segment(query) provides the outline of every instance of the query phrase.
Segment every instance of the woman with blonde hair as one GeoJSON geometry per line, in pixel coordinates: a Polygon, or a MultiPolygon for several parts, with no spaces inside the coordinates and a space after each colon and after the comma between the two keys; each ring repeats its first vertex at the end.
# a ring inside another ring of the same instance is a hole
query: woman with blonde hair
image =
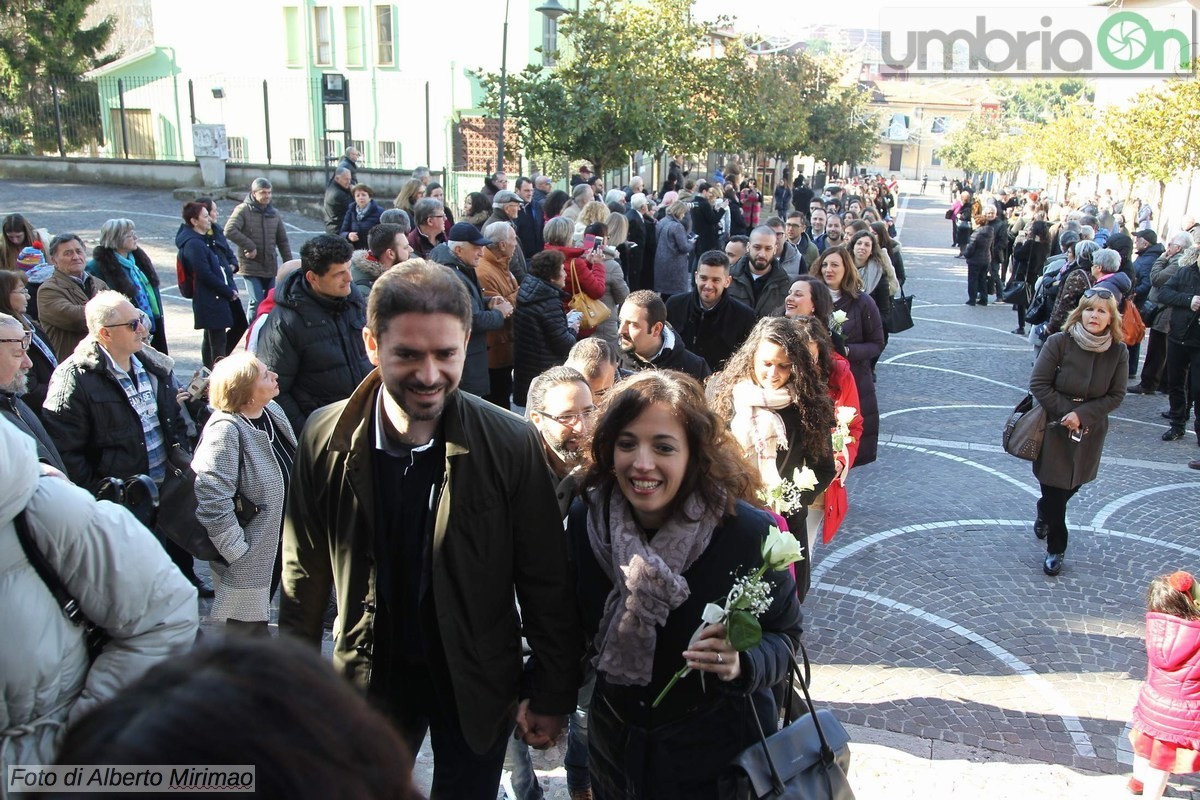
{"type": "Polygon", "coordinates": [[[1108,417],[1122,402],[1126,393],[1128,352],[1122,336],[1122,325],[1114,292],[1101,286],[1087,289],[1067,318],[1062,331],[1051,335],[1045,342],[1031,373],[1029,390],[1046,414],[1047,423],[1041,450],[1032,467],[1041,489],[1034,528],[1035,536],[1046,541],[1045,574],[1056,577],[1062,571],[1068,539],[1066,506],[1082,485],[1096,478],[1108,426],[1108,417]]]}
{"type": "Polygon", "coordinates": [[[419,180],[410,180],[404,184],[394,200],[394,207],[402,210],[408,215],[410,229],[416,228],[413,208],[416,202],[426,196],[426,186],[419,180]]]}
{"type": "Polygon", "coordinates": [[[280,393],[276,374],[249,352],[238,352],[216,363],[208,386],[212,411],[191,464],[196,474],[197,515],[225,563],[212,562],[216,596],[210,615],[214,620],[225,620],[228,628],[255,635],[267,635],[271,598],[279,584],[281,569],[279,550],[284,511],[296,448],[296,437],[284,411],[273,399],[280,393]]]}
{"type": "Polygon", "coordinates": [[[584,206],[575,221],[573,241],[578,246],[582,245],[585,230],[590,225],[598,223],[607,224],[611,212],[607,205],[599,201],[591,201],[584,206]]]}
{"type": "Polygon", "coordinates": [[[117,218],[105,221],[100,228],[99,244],[94,248],[93,257],[85,267],[88,273],[103,280],[108,287],[126,296],[134,306],[148,317],[152,333],[151,346],[162,354],[168,353],[159,276],[149,256],[140,246],[133,220],[117,218]]]}

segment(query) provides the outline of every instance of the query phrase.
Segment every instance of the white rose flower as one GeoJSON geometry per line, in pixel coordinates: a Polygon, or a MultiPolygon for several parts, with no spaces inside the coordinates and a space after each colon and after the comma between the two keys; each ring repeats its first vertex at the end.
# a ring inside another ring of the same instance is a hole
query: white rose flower
{"type": "Polygon", "coordinates": [[[797,468],[794,472],[793,477],[793,483],[800,490],[805,491],[814,489],[817,485],[817,478],[814,472],[806,465],[801,468],[797,468]]]}
{"type": "Polygon", "coordinates": [[[789,533],[783,532],[773,525],[763,546],[763,558],[768,570],[779,570],[803,558],[802,548],[796,538],[789,533]]]}
{"type": "Polygon", "coordinates": [[[844,406],[838,406],[836,410],[836,421],[839,426],[848,426],[854,420],[857,415],[857,411],[854,407],[844,406]]]}

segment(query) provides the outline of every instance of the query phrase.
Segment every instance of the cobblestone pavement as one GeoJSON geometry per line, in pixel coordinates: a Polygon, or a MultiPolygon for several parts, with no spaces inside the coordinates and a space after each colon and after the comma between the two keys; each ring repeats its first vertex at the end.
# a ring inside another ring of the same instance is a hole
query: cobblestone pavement
{"type": "MultiPolygon", "coordinates": [[[[965,262],[953,257],[942,198],[907,195],[901,220],[909,292],[915,295],[913,329],[892,338],[877,368],[882,448],[878,463],[851,472],[850,515],[834,542],[818,551],[813,590],[805,604],[808,648],[814,662],[815,693],[850,724],[926,739],[936,762],[940,743],[969,746],[995,763],[1058,765],[1077,775],[1128,773],[1127,720],[1146,666],[1142,640],[1145,591],[1149,578],[1173,569],[1198,567],[1193,539],[1200,505],[1200,475],[1185,465],[1198,455],[1195,438],[1163,443],[1165,396],[1129,396],[1113,417],[1098,480],[1083,488],[1068,510],[1071,538],[1063,575],[1050,579],[1040,571],[1044,549],[1031,533],[1038,488],[1028,463],[1009,457],[999,447],[999,431],[1008,412],[1026,390],[1033,352],[1025,339],[1009,333],[1017,324],[1011,305],[965,306],[965,262]]],[[[1083,796],[1123,782],[1021,781],[1020,796],[1083,796]]],[[[1176,791],[1189,793],[1198,783],[1184,778],[1176,791]]]]}
{"type": "MultiPolygon", "coordinates": [[[[1200,474],[1185,467],[1199,453],[1194,438],[1163,444],[1165,396],[1129,396],[1113,417],[1098,480],[1082,489],[1068,510],[1072,537],[1064,572],[1057,580],[1041,574],[1042,548],[1030,530],[1038,491],[1028,464],[1005,455],[999,447],[1000,426],[1026,388],[1033,350],[1013,333],[1015,314],[1010,306],[965,307],[965,263],[953,257],[943,196],[911,194],[902,199],[899,221],[916,327],[893,337],[877,368],[882,421],[880,461],[852,472],[849,517],[833,542],[817,551],[813,590],[805,604],[807,648],[814,664],[814,696],[847,723],[854,741],[851,779],[859,798],[1089,798],[1122,796],[1130,762],[1126,723],[1146,666],[1142,639],[1145,590],[1150,577],[1177,568],[1200,569],[1200,549],[1192,542],[1200,509],[1200,474]]],[[[168,193],[117,187],[0,182],[6,212],[21,211],[53,232],[72,228],[94,241],[100,222],[115,215],[132,217],[165,282],[172,287],[178,203],[168,193]]],[[[199,362],[199,336],[192,329],[189,305],[170,288],[168,294],[168,336],[181,375],[199,362]]],[[[566,798],[560,754],[552,752],[535,761],[551,799],[566,798]]],[[[284,213],[294,249],[320,228],[318,222],[284,213]]],[[[1185,777],[1174,781],[1169,797],[1200,797],[1200,781],[1185,777]]],[[[416,764],[419,782],[429,781],[432,757],[424,751],[416,764]]],[[[224,201],[222,218],[234,208],[224,201]]]]}

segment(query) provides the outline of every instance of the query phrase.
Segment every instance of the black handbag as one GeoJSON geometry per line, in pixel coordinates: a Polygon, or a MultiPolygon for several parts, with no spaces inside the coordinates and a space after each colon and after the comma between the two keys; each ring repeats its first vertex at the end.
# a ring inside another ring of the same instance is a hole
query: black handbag
{"type": "MultiPolygon", "coordinates": [[[[205,526],[197,517],[198,503],[195,494],[196,475],[191,466],[191,457],[176,444],[168,453],[168,469],[162,485],[157,527],[162,534],[196,558],[223,564],[227,563],[213,543],[205,526]]],[[[259,507],[245,498],[240,492],[235,491],[233,498],[234,511],[240,525],[244,528],[262,511],[259,507]]]]}
{"type": "Polygon", "coordinates": [[[767,737],[751,702],[746,700],[747,709],[758,730],[760,741],[745,750],[731,762],[726,776],[721,778],[720,797],[741,800],[760,800],[764,798],[782,798],[786,800],[855,800],[846,775],[850,765],[849,734],[830,710],[815,708],[805,679],[794,658],[790,664],[788,698],[794,696],[794,684],[798,683],[803,693],[808,713],[794,722],[790,721],[790,707],[781,730],[767,737]]]}
{"type": "Polygon", "coordinates": [[[75,625],[83,628],[89,661],[93,663],[111,638],[104,629],[94,624],[85,614],[35,543],[29,530],[25,512],[23,509],[13,520],[19,542],[28,560],[69,620],[75,625]]]}
{"type": "Polygon", "coordinates": [[[1143,304],[1139,311],[1143,321],[1146,327],[1151,327],[1160,313],[1164,310],[1164,306],[1153,302],[1147,299],[1143,304]]]}
{"type": "Polygon", "coordinates": [[[1034,297],[1027,309],[1025,316],[1026,322],[1032,325],[1036,325],[1044,323],[1048,321],[1052,312],[1054,303],[1054,299],[1043,290],[1035,293],[1034,297]]]}
{"type": "Polygon", "coordinates": [[[906,331],[914,327],[914,323],[911,312],[914,295],[905,295],[903,285],[900,286],[900,296],[892,298],[890,312],[884,323],[884,327],[887,332],[892,334],[906,331]]]}
{"type": "Polygon", "coordinates": [[[1032,288],[1028,282],[1019,280],[1014,280],[1007,285],[1002,292],[1003,302],[1027,306],[1030,302],[1032,292],[1032,288]]]}

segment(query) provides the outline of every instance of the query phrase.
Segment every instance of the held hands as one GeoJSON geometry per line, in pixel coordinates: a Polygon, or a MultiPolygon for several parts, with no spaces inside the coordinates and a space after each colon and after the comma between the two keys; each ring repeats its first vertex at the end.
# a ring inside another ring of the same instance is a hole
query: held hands
{"type": "Polygon", "coordinates": [[[503,297],[498,295],[490,299],[489,304],[490,308],[494,310],[499,310],[506,319],[512,315],[513,311],[513,306],[503,297]]]}
{"type": "Polygon", "coordinates": [[[359,235],[355,232],[349,232],[348,235],[348,241],[355,242],[359,241],[359,235]]]}
{"type": "Polygon", "coordinates": [[[1190,307],[1193,312],[1200,311],[1200,295],[1196,295],[1192,297],[1190,307]]]}
{"type": "Polygon", "coordinates": [[[700,633],[698,637],[683,654],[688,667],[713,674],[724,681],[735,681],[741,674],[739,654],[728,641],[724,624],[719,623],[706,626],[700,633]]]}
{"type": "Polygon", "coordinates": [[[844,487],[845,484],[846,476],[848,472],[848,466],[844,457],[840,453],[835,455],[835,473],[834,480],[837,480],[841,482],[844,487]]]}
{"type": "Polygon", "coordinates": [[[523,741],[532,748],[543,750],[550,748],[560,739],[566,726],[567,719],[566,715],[543,715],[529,710],[529,699],[524,699],[519,704],[516,719],[516,726],[513,737],[523,741]]]}
{"type": "Polygon", "coordinates": [[[248,260],[253,260],[257,257],[257,250],[255,249],[244,252],[248,260]]]}

